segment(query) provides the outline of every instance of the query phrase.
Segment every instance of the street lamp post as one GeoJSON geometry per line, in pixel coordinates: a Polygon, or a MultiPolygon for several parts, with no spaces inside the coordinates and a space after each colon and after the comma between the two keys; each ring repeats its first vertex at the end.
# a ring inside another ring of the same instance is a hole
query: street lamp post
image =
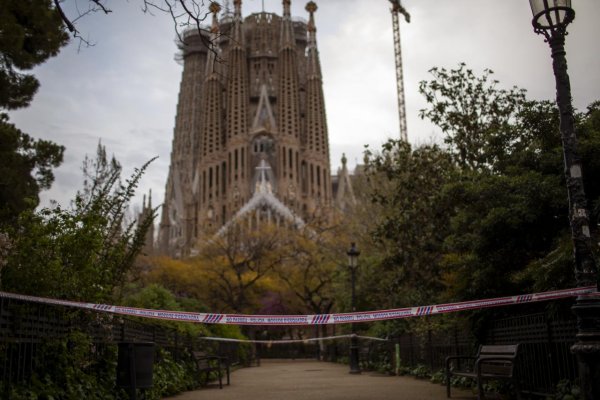
{"type": "MultiPolygon", "coordinates": [[[[356,271],[358,264],[358,257],[360,253],[356,247],[355,243],[353,242],[350,249],[347,251],[348,259],[348,265],[351,272],[351,304],[352,312],[356,312],[356,300],[355,287],[356,271]]],[[[358,339],[356,333],[356,328],[355,323],[352,323],[351,328],[352,334],[350,344],[350,374],[360,374],[361,372],[359,364],[358,339]]]]}
{"type": "MultiPolygon", "coordinates": [[[[532,24],[536,33],[543,34],[551,49],[557,94],[557,103],[560,115],[560,127],[569,204],[569,216],[574,253],[576,282],[579,287],[598,285],[597,269],[592,250],[588,209],[584,190],[581,163],[577,148],[577,141],[574,128],[574,114],[572,104],[570,83],[564,46],[567,25],[575,19],[575,13],[571,6],[571,0],[530,0],[533,17],[532,24]]],[[[577,342],[571,349],[578,359],[582,390],[585,399],[600,399],[600,302],[597,297],[587,296],[579,296],[573,309],[578,318],[577,342]]]]}

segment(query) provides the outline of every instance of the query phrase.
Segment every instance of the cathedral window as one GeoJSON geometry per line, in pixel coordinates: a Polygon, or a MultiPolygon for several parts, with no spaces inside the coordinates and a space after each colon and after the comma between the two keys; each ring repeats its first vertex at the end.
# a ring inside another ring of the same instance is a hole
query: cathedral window
{"type": "Polygon", "coordinates": [[[232,156],[231,152],[228,153],[228,157],[229,175],[229,184],[231,184],[232,180],[232,167],[231,169],[232,161],[232,156]]]}
{"type": "Polygon", "coordinates": [[[289,164],[289,169],[290,177],[292,180],[293,176],[293,153],[292,149],[290,149],[288,150],[289,154],[288,158],[289,164]]]}
{"type": "Polygon", "coordinates": [[[218,164],[215,168],[215,188],[216,196],[219,196],[219,168],[218,164]]]}
{"type": "Polygon", "coordinates": [[[211,166],[209,169],[209,199],[212,199],[213,178],[213,170],[211,166]]]}
{"type": "Polygon", "coordinates": [[[301,180],[302,192],[305,194],[307,191],[307,166],[305,161],[302,161],[301,168],[301,180]]]}
{"type": "Polygon", "coordinates": [[[321,185],[320,170],[320,166],[318,166],[317,165],[316,170],[317,186],[320,187],[321,185]]]}
{"type": "Polygon", "coordinates": [[[286,172],[286,149],[287,148],[283,147],[282,152],[282,169],[284,176],[286,172]]]}
{"type": "Polygon", "coordinates": [[[313,194],[314,194],[314,168],[313,164],[310,164],[310,193],[313,194]]]}
{"type": "Polygon", "coordinates": [[[297,180],[299,183],[300,178],[299,163],[299,158],[297,150],[296,153],[296,158],[295,156],[296,162],[296,174],[297,180]]]}
{"type": "Polygon", "coordinates": [[[244,169],[245,150],[243,147],[241,150],[241,166],[242,164],[241,173],[241,177],[244,178],[244,173],[245,167],[244,169]]]}
{"type": "Polygon", "coordinates": [[[195,203],[194,218],[194,236],[197,237],[198,237],[198,203],[195,203]]]}
{"type": "Polygon", "coordinates": [[[202,186],[202,200],[204,204],[206,201],[206,171],[203,171],[202,186]]]}
{"type": "Polygon", "coordinates": [[[222,172],[222,176],[221,183],[222,187],[221,191],[224,196],[226,193],[226,182],[227,174],[226,163],[224,162],[223,161],[221,170],[222,172]]]}

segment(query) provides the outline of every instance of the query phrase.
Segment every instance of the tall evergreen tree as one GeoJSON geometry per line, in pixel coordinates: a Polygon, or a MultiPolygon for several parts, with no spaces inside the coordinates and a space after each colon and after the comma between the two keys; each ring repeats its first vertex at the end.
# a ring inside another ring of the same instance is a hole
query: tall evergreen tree
{"type": "Polygon", "coordinates": [[[8,122],[8,116],[2,111],[25,107],[29,105],[39,86],[39,82],[33,75],[25,73],[58,53],[61,47],[67,43],[68,36],[63,27],[63,23],[50,0],[3,0],[0,4],[0,225],[13,224],[22,211],[35,208],[39,202],[38,194],[41,190],[49,188],[54,179],[52,168],[58,166],[62,161],[64,148],[50,141],[34,139],[8,122]]]}
{"type": "Polygon", "coordinates": [[[3,0],[0,4],[0,75],[0,108],[13,109],[25,107],[29,105],[39,86],[39,82],[33,75],[22,72],[30,70],[58,53],[60,49],[68,42],[68,37],[59,14],[55,10],[50,0],[3,0]]]}

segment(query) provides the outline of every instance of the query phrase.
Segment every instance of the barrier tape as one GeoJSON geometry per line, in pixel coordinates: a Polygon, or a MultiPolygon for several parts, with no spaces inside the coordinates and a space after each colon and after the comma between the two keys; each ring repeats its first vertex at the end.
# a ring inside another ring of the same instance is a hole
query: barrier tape
{"type": "Polygon", "coordinates": [[[362,312],[310,315],[251,315],[204,313],[144,309],[140,308],[51,299],[39,297],[0,292],[0,297],[40,303],[73,307],[116,314],[156,319],[198,323],[213,324],[248,325],[310,325],[343,324],[407,318],[503,306],[544,301],[578,296],[589,297],[600,297],[595,286],[551,291],[539,293],[504,297],[435,305],[362,312]]]}
{"type": "Polygon", "coordinates": [[[199,337],[199,339],[203,340],[224,342],[245,343],[254,343],[271,345],[274,344],[283,344],[304,343],[326,341],[339,339],[356,337],[360,339],[376,341],[382,341],[386,342],[388,339],[374,337],[349,334],[341,335],[318,338],[296,339],[267,340],[236,339],[229,338],[215,337],[199,337]]]}

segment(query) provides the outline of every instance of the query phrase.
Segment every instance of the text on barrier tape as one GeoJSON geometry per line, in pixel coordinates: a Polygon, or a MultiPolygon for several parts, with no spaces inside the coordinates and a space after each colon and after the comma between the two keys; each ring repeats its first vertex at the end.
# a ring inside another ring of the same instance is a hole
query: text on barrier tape
{"type": "Polygon", "coordinates": [[[341,324],[398,319],[463,311],[551,300],[579,296],[585,296],[596,297],[600,295],[596,290],[595,286],[551,291],[539,293],[453,303],[373,311],[330,314],[306,315],[254,315],[202,313],[145,309],[132,307],[87,303],[65,300],[59,300],[4,292],[0,292],[0,297],[32,302],[73,307],[123,315],[157,319],[210,324],[251,325],[310,325],[341,324]]]}

